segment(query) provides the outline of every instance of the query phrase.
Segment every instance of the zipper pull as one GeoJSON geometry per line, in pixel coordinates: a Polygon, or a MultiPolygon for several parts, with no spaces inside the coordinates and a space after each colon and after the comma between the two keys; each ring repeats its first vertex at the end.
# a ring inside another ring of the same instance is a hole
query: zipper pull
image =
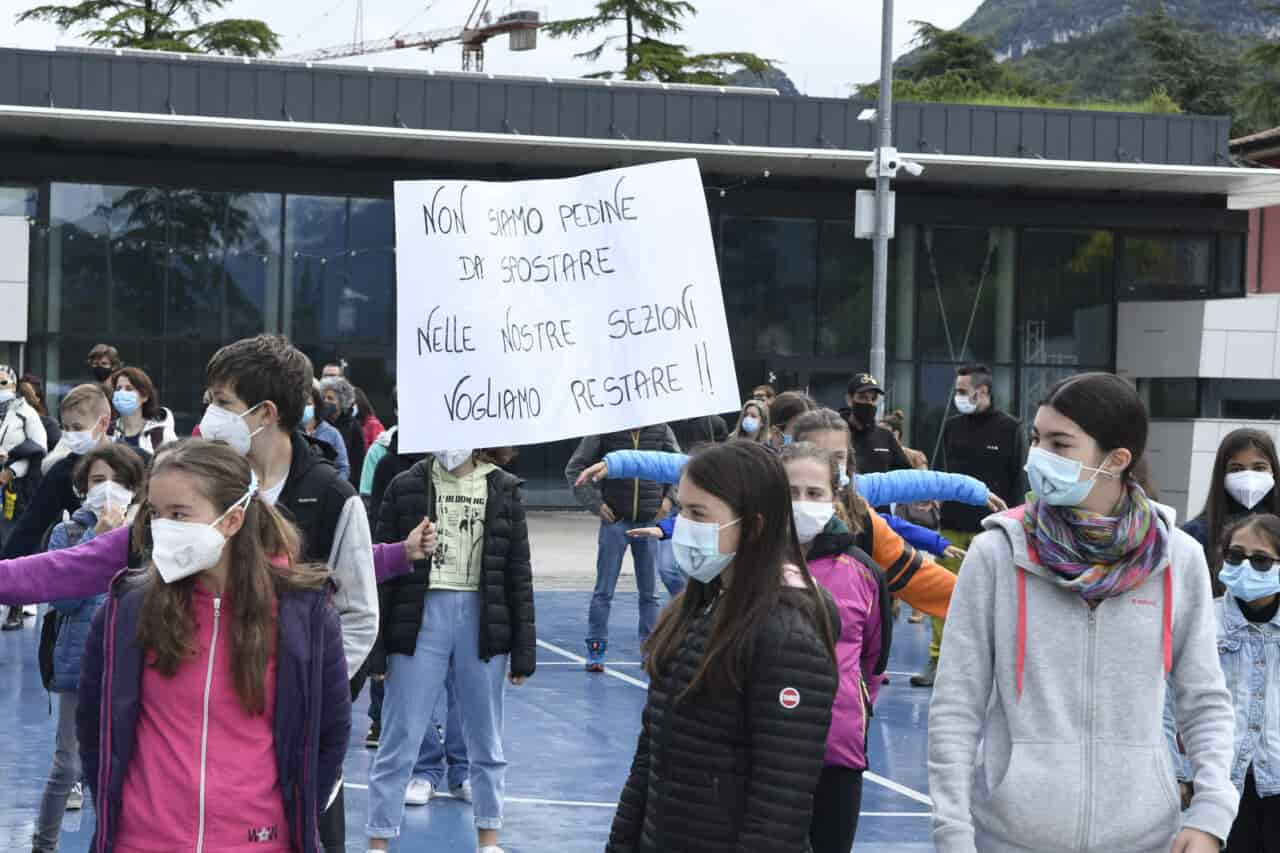
{"type": "Polygon", "coordinates": [[[213,599],[213,609],[216,615],[220,610],[221,599],[218,596],[213,599]]]}

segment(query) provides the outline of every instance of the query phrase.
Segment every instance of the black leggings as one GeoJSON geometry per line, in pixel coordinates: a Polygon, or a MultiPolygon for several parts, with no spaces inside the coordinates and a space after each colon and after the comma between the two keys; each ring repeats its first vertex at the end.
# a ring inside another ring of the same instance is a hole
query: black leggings
{"type": "Polygon", "coordinates": [[[1252,767],[1246,777],[1245,788],[1240,804],[1237,818],[1231,830],[1226,847],[1227,853],[1280,853],[1280,796],[1259,798],[1252,767]]]}
{"type": "Polygon", "coordinates": [[[821,772],[815,793],[810,833],[810,842],[814,853],[848,853],[852,849],[857,828],[862,796],[863,771],[844,767],[826,766],[821,772]]]}

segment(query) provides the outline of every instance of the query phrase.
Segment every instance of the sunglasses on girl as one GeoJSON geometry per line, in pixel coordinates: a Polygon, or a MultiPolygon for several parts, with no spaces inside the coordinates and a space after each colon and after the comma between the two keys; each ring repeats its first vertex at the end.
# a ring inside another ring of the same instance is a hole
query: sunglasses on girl
{"type": "Polygon", "coordinates": [[[1225,549],[1224,556],[1226,562],[1232,565],[1242,565],[1247,561],[1254,571],[1260,573],[1270,572],[1276,565],[1278,561],[1274,556],[1262,553],[1248,554],[1242,549],[1237,547],[1225,549]]]}

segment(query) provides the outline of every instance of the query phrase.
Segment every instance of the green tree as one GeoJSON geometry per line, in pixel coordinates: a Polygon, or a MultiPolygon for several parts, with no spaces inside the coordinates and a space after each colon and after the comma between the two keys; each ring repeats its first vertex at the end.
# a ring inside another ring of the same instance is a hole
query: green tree
{"type": "Polygon", "coordinates": [[[252,19],[205,20],[205,15],[223,8],[230,0],[83,0],[77,3],[40,5],[21,13],[16,22],[35,21],[51,22],[63,31],[77,29],[92,44],[114,47],[222,54],[251,57],[272,55],[279,50],[279,36],[263,21],[252,19]]]}
{"type": "MultiPolygon", "coordinates": [[[[1245,53],[1244,62],[1252,68],[1256,77],[1243,89],[1239,101],[1247,131],[1258,131],[1280,126],[1280,41],[1271,40],[1256,45],[1245,53]]],[[[1272,15],[1280,15],[1280,5],[1266,3],[1258,9],[1272,15]]]]}
{"type": "Polygon", "coordinates": [[[594,62],[599,60],[611,44],[622,41],[617,51],[625,56],[622,71],[607,70],[585,75],[591,78],[610,79],[620,75],[623,79],[721,85],[728,82],[733,73],[744,69],[761,76],[775,67],[773,62],[748,52],[725,52],[702,54],[689,54],[687,46],[663,39],[682,31],[681,17],[696,14],[696,7],[684,0],[598,0],[594,15],[548,23],[542,28],[549,36],[576,38],[614,29],[622,24],[623,33],[612,32],[594,47],[577,54],[576,58],[594,62]]]}
{"type": "Polygon", "coordinates": [[[1241,70],[1238,60],[1213,47],[1204,35],[1182,25],[1171,16],[1162,2],[1137,20],[1137,35],[1139,43],[1150,58],[1144,64],[1143,84],[1148,92],[1163,90],[1186,112],[1204,115],[1223,115],[1231,113],[1241,70]]]}

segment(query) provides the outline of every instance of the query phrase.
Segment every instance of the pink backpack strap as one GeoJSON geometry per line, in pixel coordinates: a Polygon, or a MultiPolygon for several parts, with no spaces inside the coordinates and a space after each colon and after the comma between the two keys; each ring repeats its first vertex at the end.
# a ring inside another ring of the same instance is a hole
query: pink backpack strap
{"type": "Polygon", "coordinates": [[[1027,633],[1027,594],[1026,590],[1027,574],[1024,569],[1018,568],[1017,571],[1018,599],[1017,634],[1016,669],[1016,701],[1020,702],[1023,689],[1025,664],[1027,633]]]}
{"type": "Polygon", "coordinates": [[[1173,602],[1174,592],[1172,574],[1172,564],[1169,564],[1164,574],[1164,593],[1162,627],[1162,644],[1164,673],[1166,677],[1172,672],[1173,658],[1173,602]]]}

